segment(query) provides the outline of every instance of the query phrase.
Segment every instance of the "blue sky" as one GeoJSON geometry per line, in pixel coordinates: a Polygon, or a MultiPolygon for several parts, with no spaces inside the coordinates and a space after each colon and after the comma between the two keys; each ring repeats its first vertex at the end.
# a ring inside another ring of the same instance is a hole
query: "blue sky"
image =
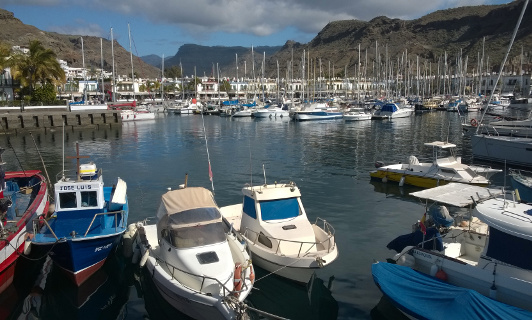
{"type": "Polygon", "coordinates": [[[282,45],[288,40],[293,40],[303,43],[309,42],[329,21],[352,19],[368,21],[378,16],[411,20],[437,10],[465,6],[509,3],[511,0],[90,0],[0,0],[0,8],[13,12],[14,16],[26,24],[32,25],[42,30],[81,36],[91,35],[110,39],[110,29],[113,28],[113,36],[124,48],[129,49],[128,31],[127,24],[130,24],[133,47],[133,54],[141,56],[154,54],[167,57],[175,55],[181,45],[190,43],[208,46],[271,46],[282,45]]]}

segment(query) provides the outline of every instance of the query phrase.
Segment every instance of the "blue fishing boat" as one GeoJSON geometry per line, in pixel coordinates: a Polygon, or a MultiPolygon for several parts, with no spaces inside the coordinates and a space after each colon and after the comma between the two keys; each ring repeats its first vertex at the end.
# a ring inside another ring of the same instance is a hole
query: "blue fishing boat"
{"type": "Polygon", "coordinates": [[[375,283],[383,293],[393,302],[396,307],[409,316],[419,319],[532,319],[532,312],[503,303],[485,296],[474,290],[453,285],[414,270],[409,267],[382,262],[372,264],[372,273],[375,283]]]}
{"type": "Polygon", "coordinates": [[[520,200],[527,203],[532,203],[532,172],[523,170],[515,169],[509,169],[510,180],[512,185],[513,189],[517,191],[519,195],[520,200]]]}
{"type": "Polygon", "coordinates": [[[67,276],[78,286],[84,282],[103,265],[110,252],[115,248],[127,227],[128,205],[126,191],[127,187],[125,182],[119,178],[116,184],[112,187],[104,187],[101,171],[97,169],[95,163],[79,164],[80,158],[88,158],[84,156],[79,156],[79,145],[76,145],[77,156],[72,158],[77,158],[77,177],[73,179],[64,176],[54,185],[55,195],[55,211],[49,219],[37,221],[34,225],[35,235],[32,244],[44,251],[48,252],[55,264],[66,272],[67,276]]]}

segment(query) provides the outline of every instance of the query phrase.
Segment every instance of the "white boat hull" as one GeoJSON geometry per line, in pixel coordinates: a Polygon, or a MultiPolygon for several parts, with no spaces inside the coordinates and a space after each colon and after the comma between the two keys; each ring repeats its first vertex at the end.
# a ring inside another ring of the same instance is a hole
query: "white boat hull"
{"type": "Polygon", "coordinates": [[[532,138],[527,138],[503,136],[472,135],[471,137],[472,151],[474,158],[494,161],[526,166],[532,166],[532,138]]]}
{"type": "Polygon", "coordinates": [[[151,112],[122,112],[121,114],[122,122],[137,121],[147,120],[151,120],[155,119],[155,113],[151,112]]]}

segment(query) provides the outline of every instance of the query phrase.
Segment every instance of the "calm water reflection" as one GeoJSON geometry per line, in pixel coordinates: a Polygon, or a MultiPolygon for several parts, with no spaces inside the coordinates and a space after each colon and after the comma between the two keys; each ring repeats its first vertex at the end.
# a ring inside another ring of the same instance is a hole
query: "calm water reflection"
{"type": "MultiPolygon", "coordinates": [[[[241,202],[241,188],[247,183],[257,184],[264,183],[263,165],[266,172],[267,182],[292,180],[301,188],[303,203],[311,220],[321,216],[334,226],[339,250],[339,260],[318,273],[317,288],[324,289],[331,288],[332,295],[323,294],[311,299],[305,288],[283,288],[283,292],[294,293],[280,296],[274,294],[282,285],[271,285],[276,279],[265,278],[252,295],[250,303],[262,309],[288,317],[298,317],[290,309],[290,298],[294,308],[309,308],[308,304],[319,304],[317,313],[324,312],[340,319],[371,318],[370,312],[379,302],[382,295],[374,284],[371,274],[371,263],[376,260],[384,260],[394,254],[385,245],[395,236],[410,230],[411,223],[422,216],[424,207],[407,193],[417,190],[370,180],[369,173],[377,159],[389,163],[403,161],[410,155],[416,155],[420,161],[430,160],[432,150],[424,147],[423,143],[438,140],[446,140],[456,144],[465,162],[470,164],[471,156],[468,140],[462,137],[458,115],[454,113],[437,112],[391,121],[342,122],[336,121],[298,123],[277,119],[234,119],[209,116],[204,118],[208,145],[214,178],[214,192],[218,205],[223,206],[241,202]]],[[[206,144],[201,116],[160,115],[156,120],[136,123],[124,123],[122,127],[96,131],[76,131],[65,134],[66,156],[75,154],[75,142],[79,141],[81,154],[88,155],[103,171],[105,183],[110,184],[119,176],[127,182],[130,205],[130,222],[155,216],[160,197],[168,187],[176,188],[183,183],[188,172],[188,185],[211,188],[209,179],[206,144]]],[[[9,147],[4,156],[9,170],[43,168],[31,135],[1,137],[0,145],[12,145],[15,152],[9,147]]],[[[125,291],[111,286],[117,293],[107,300],[117,301],[117,297],[129,296],[121,301],[122,308],[117,317],[131,319],[160,318],[145,306],[141,288],[137,282],[124,280],[125,291]]],[[[62,132],[47,133],[34,133],[33,136],[52,180],[62,168],[62,132]]],[[[67,159],[65,166],[68,170],[75,170],[75,160],[67,159]]]]}

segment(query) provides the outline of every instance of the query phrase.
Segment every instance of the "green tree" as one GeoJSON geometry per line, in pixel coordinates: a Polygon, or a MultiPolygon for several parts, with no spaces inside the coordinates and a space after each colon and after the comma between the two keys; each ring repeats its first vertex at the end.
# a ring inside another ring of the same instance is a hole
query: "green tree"
{"type": "Polygon", "coordinates": [[[29,54],[18,53],[11,56],[9,64],[12,67],[14,79],[19,79],[22,85],[29,87],[29,91],[31,96],[37,84],[44,86],[47,84],[51,84],[55,86],[64,84],[66,81],[66,76],[64,72],[56,58],[56,54],[50,49],[45,49],[37,39],[30,42],[29,49],[29,54]]]}
{"type": "Polygon", "coordinates": [[[195,92],[198,84],[201,84],[201,79],[197,77],[196,78],[192,78],[189,82],[186,83],[184,87],[185,91],[191,92],[195,92]]]}
{"type": "Polygon", "coordinates": [[[220,84],[220,91],[226,92],[227,94],[231,90],[231,86],[228,80],[224,79],[220,84]]]}
{"type": "Polygon", "coordinates": [[[56,99],[56,94],[55,87],[52,83],[48,83],[46,84],[35,88],[31,96],[31,100],[36,101],[38,101],[49,104],[53,103],[56,99]]]}

